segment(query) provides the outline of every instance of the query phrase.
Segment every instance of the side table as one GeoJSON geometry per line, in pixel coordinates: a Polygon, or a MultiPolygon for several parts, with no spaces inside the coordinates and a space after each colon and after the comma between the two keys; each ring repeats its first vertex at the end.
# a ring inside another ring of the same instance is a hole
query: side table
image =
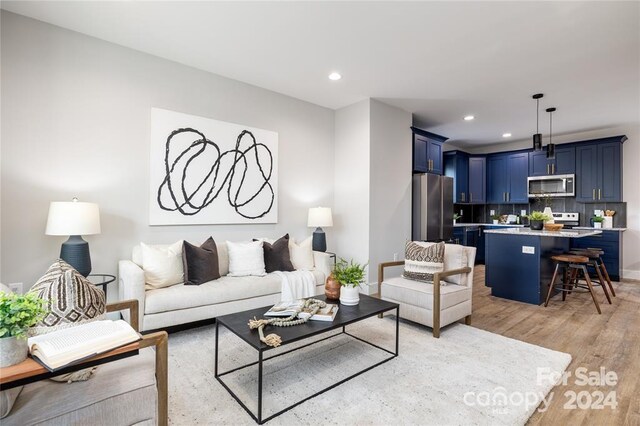
{"type": "Polygon", "coordinates": [[[91,274],[86,277],[95,285],[98,286],[102,286],[102,288],[105,294],[105,300],[107,300],[107,285],[115,281],[116,277],[114,275],[108,274],[91,274]],[[95,278],[100,280],[102,281],[96,282],[95,282],[90,278],[95,278]]]}

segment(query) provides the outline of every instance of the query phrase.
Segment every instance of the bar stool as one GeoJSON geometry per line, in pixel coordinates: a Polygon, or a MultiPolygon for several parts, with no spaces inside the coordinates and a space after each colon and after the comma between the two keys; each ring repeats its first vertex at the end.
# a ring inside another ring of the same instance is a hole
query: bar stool
{"type": "Polygon", "coordinates": [[[598,263],[599,263],[601,270],[606,281],[607,282],[612,295],[616,297],[615,291],[612,285],[608,272],[604,263],[602,259],[602,256],[604,256],[604,250],[603,250],[599,248],[588,248],[585,250],[590,250],[599,253],[598,263]]]}
{"type": "Polygon", "coordinates": [[[599,314],[601,314],[601,310],[593,290],[593,286],[586,266],[589,262],[589,257],[569,254],[563,254],[550,257],[556,262],[556,265],[548,291],[544,307],[547,307],[554,288],[562,292],[563,296],[562,299],[565,300],[566,294],[572,292],[572,285],[567,278],[568,276],[573,274],[576,271],[583,271],[587,285],[587,289],[591,294],[594,303],[599,314]],[[564,278],[561,286],[555,286],[555,284],[560,267],[564,268],[563,273],[564,278]]]}
{"type": "MultiPolygon", "coordinates": [[[[573,249],[569,251],[569,254],[588,257],[589,259],[587,266],[593,268],[598,279],[591,279],[593,285],[597,285],[602,287],[608,302],[612,304],[611,298],[607,289],[607,284],[615,298],[615,295],[611,281],[608,278],[603,269],[604,265],[600,257],[605,253],[599,249],[585,249],[582,248],[578,249],[573,249]]],[[[584,288],[584,286],[578,284],[579,277],[578,276],[578,271],[574,271],[574,276],[571,277],[570,282],[574,282],[575,286],[584,288]]]]}

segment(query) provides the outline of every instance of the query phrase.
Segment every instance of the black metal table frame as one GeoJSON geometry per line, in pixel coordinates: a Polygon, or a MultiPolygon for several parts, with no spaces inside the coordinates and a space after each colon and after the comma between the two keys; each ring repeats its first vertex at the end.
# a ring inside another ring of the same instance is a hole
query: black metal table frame
{"type": "MultiPolygon", "coordinates": [[[[362,374],[391,360],[398,356],[399,350],[399,305],[393,308],[382,310],[360,318],[337,325],[329,329],[307,335],[288,341],[285,345],[326,333],[342,328],[341,332],[323,338],[267,358],[264,357],[264,352],[275,348],[267,346],[258,348],[258,361],[253,362],[227,371],[222,373],[218,373],[218,358],[219,328],[220,322],[216,320],[215,341],[215,359],[214,376],[218,381],[231,395],[240,405],[258,424],[262,424],[321,394],[330,390],[362,374]],[[391,356],[368,367],[321,390],[263,419],[262,414],[263,384],[263,363],[274,358],[284,355],[343,334],[345,334],[353,338],[390,354],[391,356]],[[395,353],[389,350],[351,334],[345,330],[346,326],[356,323],[363,320],[392,310],[396,310],[395,345],[395,353]],[[258,398],[257,417],[229,387],[224,382],[221,377],[257,364],[258,364],[258,398]]],[[[229,330],[237,335],[233,329],[225,326],[229,330]]]]}

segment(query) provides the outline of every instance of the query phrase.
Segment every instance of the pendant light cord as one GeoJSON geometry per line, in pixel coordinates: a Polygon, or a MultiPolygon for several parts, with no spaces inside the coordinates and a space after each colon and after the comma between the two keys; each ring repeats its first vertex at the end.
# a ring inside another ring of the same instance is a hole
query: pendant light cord
{"type": "Polygon", "coordinates": [[[536,134],[540,133],[539,132],[539,99],[536,99],[536,134]]]}
{"type": "Polygon", "coordinates": [[[553,111],[551,111],[550,114],[550,137],[549,144],[552,144],[552,119],[553,111]]]}

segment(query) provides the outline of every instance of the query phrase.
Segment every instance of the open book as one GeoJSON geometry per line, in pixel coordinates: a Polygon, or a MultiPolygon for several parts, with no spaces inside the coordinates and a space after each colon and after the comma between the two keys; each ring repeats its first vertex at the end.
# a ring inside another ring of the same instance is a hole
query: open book
{"type": "Polygon", "coordinates": [[[92,322],[34,337],[28,339],[29,353],[46,368],[52,371],[65,367],[92,356],[97,355],[139,340],[140,336],[128,323],[122,320],[115,321],[109,320],[92,322]]]}
{"type": "Polygon", "coordinates": [[[264,315],[268,317],[288,317],[296,313],[301,311],[304,306],[304,300],[296,300],[294,301],[282,301],[278,303],[268,310],[264,315]]]}

